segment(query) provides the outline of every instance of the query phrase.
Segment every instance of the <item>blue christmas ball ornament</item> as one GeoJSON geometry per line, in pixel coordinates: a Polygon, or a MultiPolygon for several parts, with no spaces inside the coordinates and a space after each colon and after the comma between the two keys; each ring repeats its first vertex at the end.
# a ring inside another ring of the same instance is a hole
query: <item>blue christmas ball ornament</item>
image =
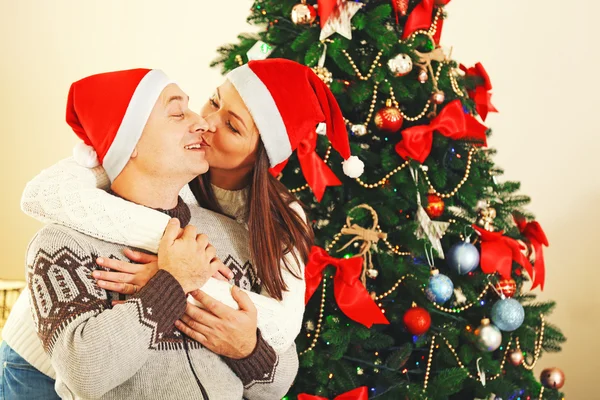
{"type": "Polygon", "coordinates": [[[431,272],[431,276],[429,280],[428,285],[425,292],[427,297],[430,301],[442,304],[449,300],[452,297],[454,288],[453,283],[450,278],[445,275],[438,273],[440,272],[436,269],[431,272]]]}
{"type": "Polygon", "coordinates": [[[467,240],[467,241],[456,244],[452,246],[446,256],[449,267],[459,274],[464,275],[474,270],[479,265],[480,257],[479,252],[476,247],[472,244],[467,240]]]}
{"type": "Polygon", "coordinates": [[[523,306],[516,300],[511,298],[504,298],[495,303],[492,309],[491,316],[493,322],[501,331],[511,332],[519,328],[523,323],[525,314],[523,306]]]}

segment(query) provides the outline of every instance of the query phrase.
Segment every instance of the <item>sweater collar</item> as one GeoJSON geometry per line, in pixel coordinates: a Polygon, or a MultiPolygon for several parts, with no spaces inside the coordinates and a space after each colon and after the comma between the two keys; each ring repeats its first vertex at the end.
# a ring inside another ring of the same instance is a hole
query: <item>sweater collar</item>
{"type": "Polygon", "coordinates": [[[220,188],[214,185],[211,185],[216,198],[220,206],[225,214],[233,217],[239,222],[247,222],[247,211],[249,192],[249,187],[239,190],[228,190],[220,188]]]}

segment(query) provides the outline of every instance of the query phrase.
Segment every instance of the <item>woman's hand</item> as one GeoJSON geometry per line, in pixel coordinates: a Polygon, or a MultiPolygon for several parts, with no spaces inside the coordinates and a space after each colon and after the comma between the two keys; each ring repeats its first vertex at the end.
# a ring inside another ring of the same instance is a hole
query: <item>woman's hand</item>
{"type": "Polygon", "coordinates": [[[130,295],[137,293],[158,271],[158,260],[157,256],[144,253],[125,248],[124,255],[134,262],[133,263],[107,258],[98,258],[96,261],[99,266],[111,269],[112,271],[107,271],[99,270],[93,271],[92,276],[96,279],[99,286],[103,289],[123,294],[130,295]]]}
{"type": "Polygon", "coordinates": [[[203,305],[204,309],[188,303],[182,319],[175,322],[176,327],[182,332],[215,353],[233,359],[241,359],[250,355],[255,349],[257,342],[257,311],[249,296],[237,287],[235,285],[232,289],[232,295],[239,306],[239,311],[229,307],[200,290],[190,293],[195,299],[203,305]]]}

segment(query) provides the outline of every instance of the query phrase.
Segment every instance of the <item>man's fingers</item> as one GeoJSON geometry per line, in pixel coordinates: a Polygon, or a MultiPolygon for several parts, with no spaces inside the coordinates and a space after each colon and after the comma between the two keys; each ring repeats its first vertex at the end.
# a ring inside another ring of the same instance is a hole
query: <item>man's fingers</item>
{"type": "Polygon", "coordinates": [[[103,267],[110,268],[110,269],[127,273],[132,274],[140,270],[140,266],[135,264],[130,263],[128,262],[115,259],[101,257],[96,260],[97,264],[103,267]]]}
{"type": "Polygon", "coordinates": [[[143,264],[147,264],[155,261],[159,258],[155,255],[151,254],[147,254],[143,252],[139,251],[136,251],[128,248],[124,250],[124,252],[125,256],[131,260],[137,262],[135,263],[143,264]]]}
{"type": "Polygon", "coordinates": [[[206,337],[202,334],[190,328],[190,327],[180,320],[177,320],[175,323],[176,328],[192,339],[197,341],[206,347],[210,350],[208,341],[206,337]]]}
{"type": "Polygon", "coordinates": [[[198,245],[199,250],[204,250],[209,246],[209,242],[208,237],[206,234],[198,234],[196,237],[196,241],[198,245]]]}
{"type": "Polygon", "coordinates": [[[190,293],[205,309],[209,311],[216,316],[220,318],[224,317],[230,313],[235,310],[210,296],[201,290],[197,290],[190,293]]]}
{"type": "Polygon", "coordinates": [[[119,304],[123,304],[126,302],[123,300],[116,300],[111,302],[112,306],[114,306],[119,304]]]}
{"type": "Polygon", "coordinates": [[[195,240],[197,235],[197,231],[196,227],[192,225],[189,225],[184,228],[184,231],[182,237],[183,240],[195,240]]]}
{"type": "Polygon", "coordinates": [[[216,255],[216,251],[215,247],[209,244],[206,248],[206,255],[209,260],[211,260],[215,259],[216,255]]]}
{"type": "Polygon", "coordinates": [[[246,293],[236,286],[232,286],[232,296],[239,306],[240,310],[246,311],[250,313],[256,313],[256,308],[254,304],[250,298],[246,293]]]}
{"type": "Polygon", "coordinates": [[[176,218],[172,218],[168,223],[162,238],[159,245],[159,251],[164,251],[169,247],[173,245],[174,241],[178,238],[180,229],[180,221],[176,218]]]}

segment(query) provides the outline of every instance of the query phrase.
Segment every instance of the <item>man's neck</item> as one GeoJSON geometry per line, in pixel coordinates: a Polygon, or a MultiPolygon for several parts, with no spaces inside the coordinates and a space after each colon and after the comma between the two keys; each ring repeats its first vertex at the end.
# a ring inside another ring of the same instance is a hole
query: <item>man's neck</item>
{"type": "Polygon", "coordinates": [[[173,181],[166,182],[153,177],[137,176],[133,179],[127,176],[120,176],[111,184],[111,190],[121,197],[131,202],[155,209],[171,210],[177,206],[179,193],[186,183],[175,182],[173,181]]]}

